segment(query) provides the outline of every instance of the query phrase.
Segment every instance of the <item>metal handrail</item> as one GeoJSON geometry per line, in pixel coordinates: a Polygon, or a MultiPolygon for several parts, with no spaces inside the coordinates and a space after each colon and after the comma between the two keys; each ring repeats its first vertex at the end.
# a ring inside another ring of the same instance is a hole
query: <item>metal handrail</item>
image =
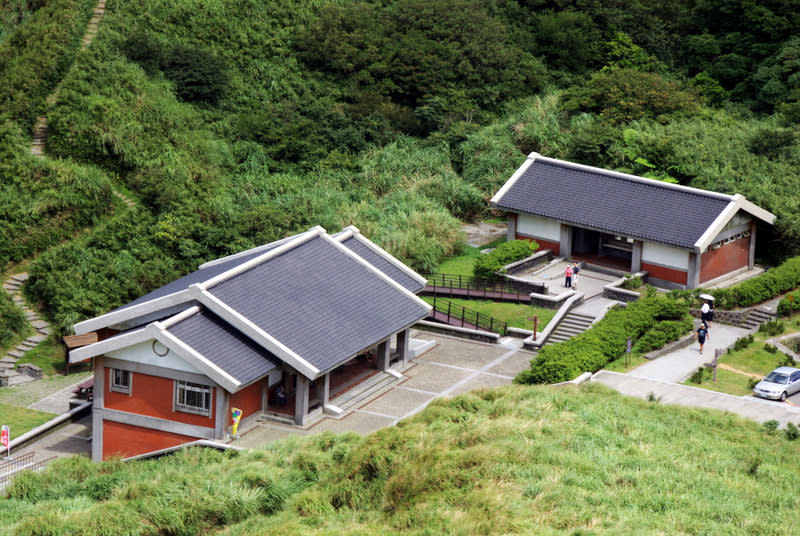
{"type": "Polygon", "coordinates": [[[434,293],[441,289],[454,290],[467,290],[470,297],[478,297],[491,298],[487,293],[499,293],[501,298],[507,298],[516,300],[518,302],[525,301],[529,301],[530,289],[525,285],[511,281],[497,282],[489,282],[474,276],[468,276],[438,273],[425,275],[428,281],[427,286],[432,289],[434,293]],[[477,291],[477,293],[469,291],[477,291]]]}
{"type": "Polygon", "coordinates": [[[466,323],[473,325],[478,329],[504,335],[508,332],[508,323],[495,318],[464,307],[447,300],[433,296],[433,301],[432,305],[434,310],[447,316],[447,323],[451,325],[459,325],[463,328],[466,323]]]}

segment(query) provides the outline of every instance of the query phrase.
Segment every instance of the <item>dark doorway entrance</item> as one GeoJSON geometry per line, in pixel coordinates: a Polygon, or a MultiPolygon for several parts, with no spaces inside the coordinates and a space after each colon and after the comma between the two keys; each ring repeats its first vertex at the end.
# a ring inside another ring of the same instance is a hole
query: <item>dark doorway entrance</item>
{"type": "Polygon", "coordinates": [[[574,258],[596,264],[622,270],[629,271],[631,267],[633,243],[626,238],[597,231],[579,228],[573,228],[573,240],[572,249],[574,258]]]}

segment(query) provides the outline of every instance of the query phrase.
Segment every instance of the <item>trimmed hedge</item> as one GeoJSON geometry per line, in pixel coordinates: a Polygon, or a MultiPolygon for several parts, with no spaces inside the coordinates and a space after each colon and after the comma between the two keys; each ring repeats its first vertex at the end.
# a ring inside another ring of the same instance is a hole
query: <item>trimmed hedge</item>
{"type": "Polygon", "coordinates": [[[14,336],[24,330],[27,322],[23,312],[14,304],[11,298],[6,292],[0,291],[0,347],[5,347],[14,336]]]}
{"type": "Polygon", "coordinates": [[[783,293],[796,289],[800,284],[800,257],[793,257],[776,267],[770,269],[755,278],[744,281],[735,286],[728,289],[717,289],[709,291],[715,298],[716,308],[730,309],[754,305],[776,297],[783,293]]]}
{"type": "Polygon", "coordinates": [[[778,316],[788,316],[797,313],[800,309],[800,291],[794,291],[786,294],[779,303],[777,309],[778,316]],[[792,302],[787,298],[792,295],[792,302]]]}
{"type": "Polygon", "coordinates": [[[648,352],[662,347],[669,342],[675,341],[688,332],[693,329],[693,322],[692,317],[688,315],[679,320],[667,320],[659,321],[638,340],[634,349],[639,352],[648,352]]]}
{"type": "Polygon", "coordinates": [[[539,247],[538,243],[524,240],[513,240],[502,244],[487,254],[480,256],[476,261],[474,267],[474,273],[476,277],[489,281],[498,279],[503,272],[503,267],[508,264],[525,258],[533,254],[539,247]]]}
{"type": "Polygon", "coordinates": [[[621,307],[610,310],[600,322],[584,333],[563,343],[546,346],[540,350],[536,358],[531,361],[531,369],[522,372],[514,379],[515,383],[541,384],[568,381],[586,371],[595,372],[611,361],[620,357],[625,352],[628,337],[636,341],[660,320],[681,320],[687,315],[686,304],[663,296],[654,296],[645,298],[621,307]]]}

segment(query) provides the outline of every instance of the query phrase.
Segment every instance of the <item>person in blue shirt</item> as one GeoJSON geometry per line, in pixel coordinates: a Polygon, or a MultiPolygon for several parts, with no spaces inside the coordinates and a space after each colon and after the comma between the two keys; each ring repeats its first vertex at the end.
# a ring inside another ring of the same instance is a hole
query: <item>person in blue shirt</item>
{"type": "Polygon", "coordinates": [[[699,351],[702,355],[703,351],[703,347],[705,342],[707,338],[710,339],[708,327],[705,322],[701,322],[700,326],[697,330],[695,336],[698,341],[700,346],[699,351]]]}

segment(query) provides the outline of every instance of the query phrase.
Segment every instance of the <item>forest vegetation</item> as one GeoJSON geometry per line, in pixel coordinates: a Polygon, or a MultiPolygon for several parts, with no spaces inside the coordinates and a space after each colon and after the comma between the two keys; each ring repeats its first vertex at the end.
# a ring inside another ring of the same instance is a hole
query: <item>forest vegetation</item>
{"type": "Polygon", "coordinates": [[[529,0],[388,0],[384,2],[299,0],[108,1],[98,35],[85,52],[78,45],[93,6],[90,0],[7,0],[0,9],[0,263],[7,268],[31,258],[27,297],[40,304],[62,334],[76,321],[108,311],[213,259],[320,224],[332,231],[351,224],[419,271],[434,271],[443,258],[461,252],[460,221],[488,215],[488,199],[531,152],[729,193],[739,192],[779,216],[772,236],[762,236],[760,257],[775,261],[800,252],[800,205],[796,200],[800,155],[796,127],[800,119],[800,39],[794,34],[800,11],[785,3],[733,0],[604,2],[529,0]],[[28,151],[37,115],[48,115],[46,159],[33,158],[28,151]],[[133,196],[140,205],[127,211],[113,197],[113,188],[133,196]]]}

